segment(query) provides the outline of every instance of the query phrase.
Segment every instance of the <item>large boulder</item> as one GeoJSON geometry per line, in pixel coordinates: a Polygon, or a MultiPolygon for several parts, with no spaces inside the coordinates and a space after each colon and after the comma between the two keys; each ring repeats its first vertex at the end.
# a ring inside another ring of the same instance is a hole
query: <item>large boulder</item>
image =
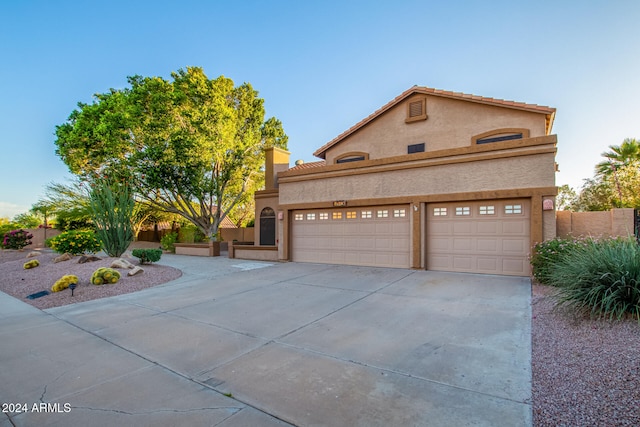
{"type": "Polygon", "coordinates": [[[59,256],[55,258],[53,262],[56,263],[62,262],[64,261],[68,261],[72,259],[72,255],[68,253],[66,253],[64,254],[59,256]]]}
{"type": "Polygon", "coordinates": [[[113,261],[110,266],[112,268],[133,269],[135,266],[131,263],[125,259],[121,258],[120,258],[113,261]]]}
{"type": "Polygon", "coordinates": [[[133,266],[135,267],[128,272],[128,276],[133,276],[140,273],[143,273],[144,271],[141,267],[137,266],[133,266]]]}

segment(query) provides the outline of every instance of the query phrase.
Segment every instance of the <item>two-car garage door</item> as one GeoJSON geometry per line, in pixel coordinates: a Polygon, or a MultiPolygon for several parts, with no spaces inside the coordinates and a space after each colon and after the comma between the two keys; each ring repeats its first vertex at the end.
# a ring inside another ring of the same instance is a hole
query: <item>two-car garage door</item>
{"type": "Polygon", "coordinates": [[[525,276],[529,276],[529,267],[528,256],[530,244],[530,201],[527,199],[473,202],[464,202],[433,204],[427,205],[427,269],[434,270],[525,276]]]}
{"type": "Polygon", "coordinates": [[[292,260],[300,262],[310,262],[370,266],[410,268],[409,250],[410,246],[409,205],[356,208],[341,208],[293,211],[291,224],[292,260]]]}

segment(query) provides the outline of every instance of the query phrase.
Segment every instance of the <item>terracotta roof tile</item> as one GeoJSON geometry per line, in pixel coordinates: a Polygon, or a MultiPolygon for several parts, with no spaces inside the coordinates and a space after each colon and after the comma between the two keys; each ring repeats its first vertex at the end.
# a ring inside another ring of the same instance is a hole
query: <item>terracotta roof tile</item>
{"type": "Polygon", "coordinates": [[[320,161],[305,163],[300,164],[288,169],[288,171],[301,170],[305,169],[309,169],[317,167],[321,167],[326,165],[326,163],[323,159],[322,161],[320,161]]]}
{"type": "Polygon", "coordinates": [[[419,93],[458,99],[463,99],[483,103],[541,113],[547,115],[547,131],[551,131],[550,130],[555,112],[555,108],[526,103],[481,96],[426,87],[415,86],[405,91],[364,119],[362,120],[321,147],[313,153],[315,157],[323,158],[326,151],[346,137],[372,121],[377,117],[414,93],[419,93]]]}

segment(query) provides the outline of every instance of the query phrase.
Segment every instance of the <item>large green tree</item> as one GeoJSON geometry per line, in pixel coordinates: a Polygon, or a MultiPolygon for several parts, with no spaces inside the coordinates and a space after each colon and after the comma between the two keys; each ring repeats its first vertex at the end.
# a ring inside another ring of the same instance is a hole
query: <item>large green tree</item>
{"type": "Polygon", "coordinates": [[[210,80],[201,68],[189,67],[173,73],[171,82],[159,77],[129,77],[130,87],[97,95],[93,104],[78,104],[78,109],[73,111],[67,122],[57,127],[56,151],[72,172],[90,180],[109,178],[126,180],[135,191],[138,198],[161,210],[180,215],[195,225],[211,240],[215,240],[221,221],[239,204],[244,203],[261,184],[265,148],[275,146],[286,149],[287,137],[279,120],[272,118],[265,121],[264,102],[248,82],[236,87],[233,81],[223,76],[210,80]]]}

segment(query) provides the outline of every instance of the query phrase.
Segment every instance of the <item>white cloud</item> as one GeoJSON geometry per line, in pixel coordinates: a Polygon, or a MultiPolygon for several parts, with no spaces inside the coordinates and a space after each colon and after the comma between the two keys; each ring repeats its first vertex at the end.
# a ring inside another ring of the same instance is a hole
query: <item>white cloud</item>
{"type": "Polygon", "coordinates": [[[7,218],[11,219],[16,215],[21,213],[28,212],[30,208],[29,206],[24,206],[18,205],[13,203],[0,201],[0,218],[7,218]]]}

